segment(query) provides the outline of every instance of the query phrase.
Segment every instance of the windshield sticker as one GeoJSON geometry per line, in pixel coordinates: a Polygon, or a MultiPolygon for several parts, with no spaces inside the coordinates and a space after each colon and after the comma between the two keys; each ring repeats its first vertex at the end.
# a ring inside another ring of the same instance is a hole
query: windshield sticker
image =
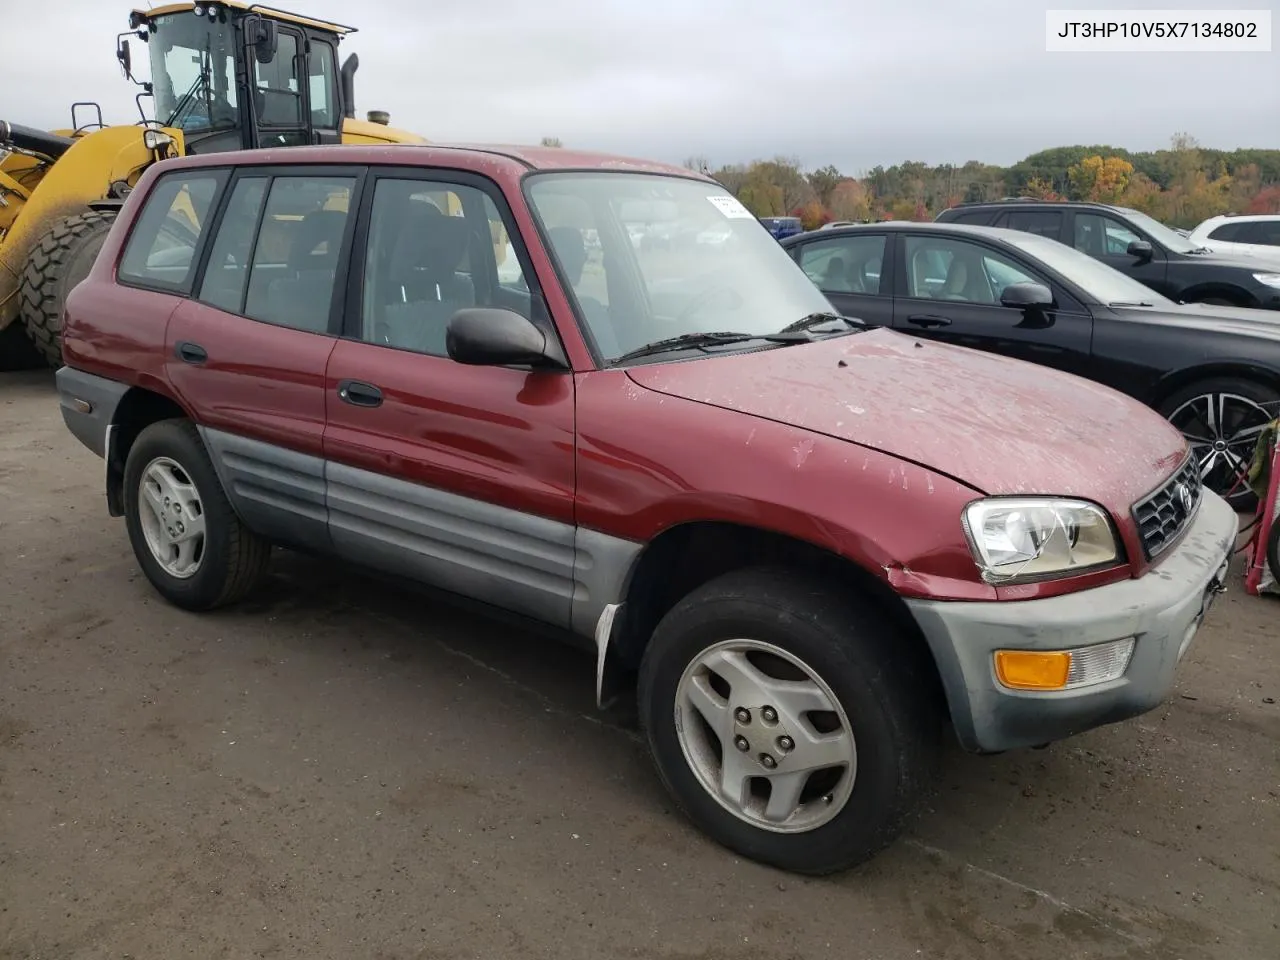
{"type": "Polygon", "coordinates": [[[714,206],[727,218],[752,218],[753,216],[743,204],[731,195],[716,195],[707,197],[710,203],[714,206]]]}

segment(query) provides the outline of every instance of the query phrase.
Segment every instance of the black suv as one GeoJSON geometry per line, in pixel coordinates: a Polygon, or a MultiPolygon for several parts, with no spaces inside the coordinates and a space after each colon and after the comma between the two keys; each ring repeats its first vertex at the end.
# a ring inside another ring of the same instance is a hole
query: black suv
{"type": "Polygon", "coordinates": [[[1012,228],[1058,240],[1112,266],[1175,301],[1263,308],[1280,310],[1280,258],[1232,256],[1213,253],[1145,214],[1128,208],[1095,203],[1010,199],[993,202],[965,204],[942,211],[935,221],[1012,228]]]}

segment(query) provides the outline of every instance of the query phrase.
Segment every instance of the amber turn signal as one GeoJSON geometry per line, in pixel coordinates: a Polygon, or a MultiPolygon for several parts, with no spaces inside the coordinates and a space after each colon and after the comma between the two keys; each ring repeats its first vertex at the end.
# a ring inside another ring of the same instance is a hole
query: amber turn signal
{"type": "Polygon", "coordinates": [[[1027,690],[1060,690],[1067,685],[1071,664],[1071,653],[1066,651],[1047,652],[1014,650],[1001,650],[995,652],[995,663],[997,676],[1001,684],[1009,688],[1027,690]]]}

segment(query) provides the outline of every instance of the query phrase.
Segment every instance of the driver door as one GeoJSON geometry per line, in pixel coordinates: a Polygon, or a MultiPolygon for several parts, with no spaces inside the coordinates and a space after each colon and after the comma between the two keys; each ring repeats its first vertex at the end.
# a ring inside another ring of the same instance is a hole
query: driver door
{"type": "Polygon", "coordinates": [[[254,119],[254,146],[265,147],[306,145],[312,141],[308,119],[307,93],[302,84],[305,42],[300,31],[281,25],[277,29],[278,40],[275,54],[269,62],[263,63],[250,53],[252,115],[254,119]]]}

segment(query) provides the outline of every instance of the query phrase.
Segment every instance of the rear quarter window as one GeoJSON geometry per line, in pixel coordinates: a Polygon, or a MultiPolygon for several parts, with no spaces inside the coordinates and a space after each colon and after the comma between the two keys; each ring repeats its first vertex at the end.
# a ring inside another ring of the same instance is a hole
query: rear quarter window
{"type": "Polygon", "coordinates": [[[203,170],[168,174],[158,180],[144,202],[143,209],[133,225],[117,270],[117,280],[125,284],[184,294],[189,292],[197,256],[218,192],[227,179],[226,170],[203,170]]]}

